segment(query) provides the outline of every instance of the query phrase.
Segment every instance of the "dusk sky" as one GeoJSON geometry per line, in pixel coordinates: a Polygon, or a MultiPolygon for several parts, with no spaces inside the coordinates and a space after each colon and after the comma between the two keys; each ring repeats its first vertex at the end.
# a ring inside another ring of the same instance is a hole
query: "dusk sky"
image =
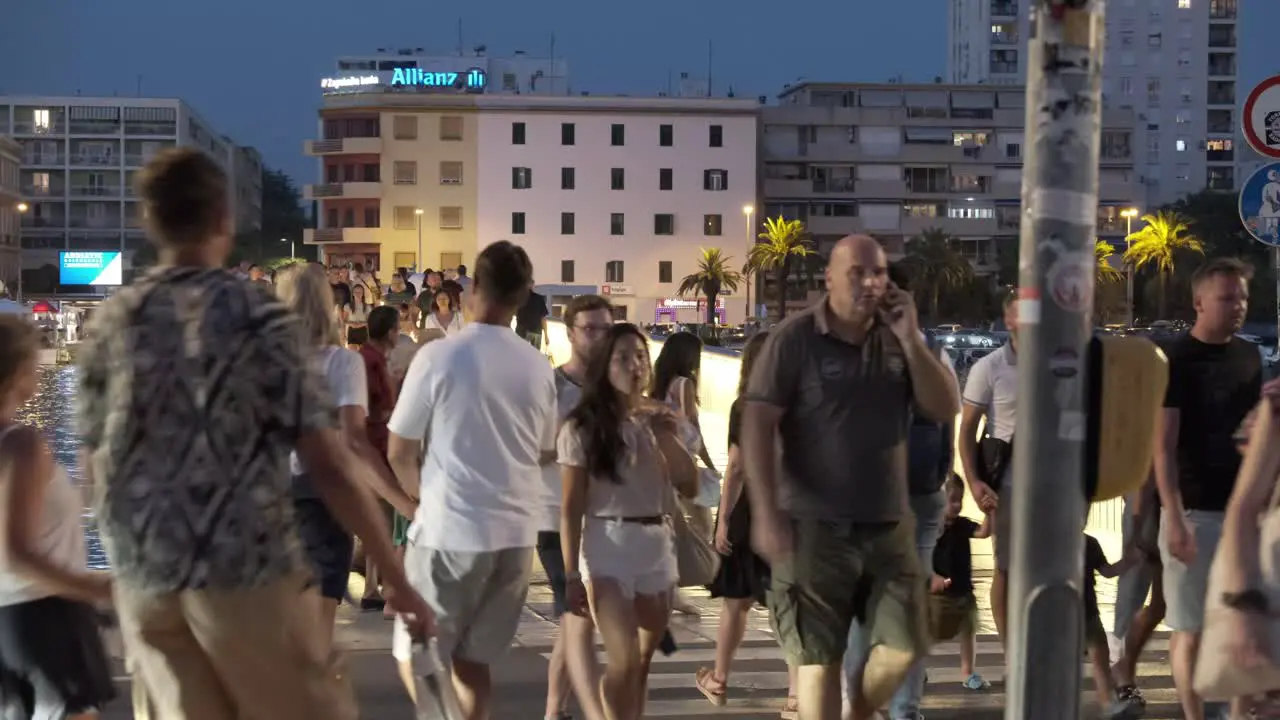
{"type": "MultiPolygon", "coordinates": [[[[140,84],[143,96],[182,98],[235,142],[259,147],[269,165],[287,170],[299,184],[314,181],[315,161],[302,155],[302,141],[315,135],[320,78],[332,72],[336,55],[374,52],[377,48],[420,47],[441,55],[455,51],[461,18],[464,48],[485,43],[492,55],[504,56],[517,49],[545,57],[555,34],[555,55],[569,61],[571,87],[599,94],[652,94],[665,87],[669,71],[706,75],[709,40],[714,47],[712,77],[717,95],[732,87],[741,98],[776,94],[784,84],[798,79],[877,82],[901,75],[904,80],[927,82],[945,73],[947,0],[850,0],[843,2],[752,0],[652,0],[639,6],[571,0],[537,3],[497,0],[455,6],[373,0],[223,0],[209,4],[164,0],[17,0],[7,3],[0,33],[0,94],[135,95],[140,84]]],[[[1280,63],[1265,52],[1267,28],[1280,27],[1280,1],[1241,0],[1241,102],[1252,83],[1280,70],[1280,63]]]]}

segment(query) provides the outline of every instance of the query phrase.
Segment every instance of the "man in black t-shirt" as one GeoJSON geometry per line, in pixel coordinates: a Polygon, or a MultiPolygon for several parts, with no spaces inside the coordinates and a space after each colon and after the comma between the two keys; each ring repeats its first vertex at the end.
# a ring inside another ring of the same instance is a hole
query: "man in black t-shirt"
{"type": "MultiPolygon", "coordinates": [[[[1236,259],[1220,258],[1209,261],[1195,272],[1191,281],[1197,320],[1188,334],[1168,346],[1169,380],[1161,417],[1154,467],[1162,510],[1160,522],[1160,551],[1164,567],[1163,584],[1167,610],[1165,622],[1173,631],[1170,641],[1170,661],[1184,717],[1199,720],[1206,717],[1204,704],[1193,689],[1194,664],[1204,620],[1209,569],[1221,535],[1225,507],[1235,485],[1241,459],[1232,436],[1261,396],[1262,363],[1257,347],[1235,336],[1244,321],[1248,304],[1249,268],[1236,259]]],[[[1233,703],[1235,713],[1243,709],[1243,703],[1233,703]]]]}
{"type": "Polygon", "coordinates": [[[526,302],[517,312],[516,319],[516,333],[540,350],[544,347],[547,331],[547,319],[550,313],[547,304],[546,297],[531,289],[526,302]]]}

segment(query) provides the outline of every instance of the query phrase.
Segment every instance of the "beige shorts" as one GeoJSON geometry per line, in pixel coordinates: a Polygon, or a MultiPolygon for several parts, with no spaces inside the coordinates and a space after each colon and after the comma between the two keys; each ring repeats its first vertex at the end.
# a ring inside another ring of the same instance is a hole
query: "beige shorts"
{"type": "MultiPolygon", "coordinates": [[[[406,549],[405,568],[408,579],[435,612],[437,641],[442,656],[462,658],[477,663],[490,664],[505,654],[515,636],[527,594],[535,548],[512,548],[494,551],[472,552],[438,550],[410,544],[406,549]]],[[[398,661],[407,662],[411,659],[412,640],[404,623],[397,618],[393,633],[392,654],[398,661]]]]}
{"type": "Polygon", "coordinates": [[[321,619],[314,612],[319,605],[307,576],[299,575],[263,587],[238,590],[192,590],[154,595],[133,590],[124,582],[116,581],[115,600],[129,668],[134,673],[135,697],[150,697],[154,717],[178,720],[354,720],[359,716],[353,692],[338,654],[317,658],[313,638],[321,619]]]}

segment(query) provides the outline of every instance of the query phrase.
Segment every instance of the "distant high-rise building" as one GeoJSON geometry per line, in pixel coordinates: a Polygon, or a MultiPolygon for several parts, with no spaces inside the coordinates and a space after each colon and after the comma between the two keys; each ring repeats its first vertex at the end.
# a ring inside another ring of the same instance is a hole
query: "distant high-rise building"
{"type": "Polygon", "coordinates": [[[58,264],[58,251],[123,251],[126,267],[132,252],[145,244],[141,209],[134,190],[134,176],[155,153],[176,146],[195,146],[207,152],[223,166],[233,183],[230,200],[237,232],[253,232],[261,227],[261,159],[253,148],[241,148],[217,131],[182,100],[169,98],[0,96],[0,135],[10,135],[20,146],[18,187],[28,210],[21,215],[22,267],[29,269],[58,264]]]}
{"type": "MultiPolygon", "coordinates": [[[[1106,106],[1134,108],[1138,174],[1145,189],[1145,203],[1149,208],[1203,189],[1231,191],[1242,181],[1236,169],[1242,155],[1239,115],[1237,17],[1239,0],[1113,0],[1107,5],[1103,95],[1106,106]]],[[[1020,84],[1026,81],[1029,39],[1033,33],[1035,4],[1029,0],[951,0],[948,21],[948,73],[954,83],[1020,84]]]]}

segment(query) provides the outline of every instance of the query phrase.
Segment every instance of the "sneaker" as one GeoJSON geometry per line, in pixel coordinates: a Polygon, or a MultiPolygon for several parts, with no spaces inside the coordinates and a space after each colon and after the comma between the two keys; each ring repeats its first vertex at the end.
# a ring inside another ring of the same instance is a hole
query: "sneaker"
{"type": "Polygon", "coordinates": [[[991,688],[991,684],[975,672],[968,677],[963,683],[964,688],[971,691],[983,691],[991,688]]]}
{"type": "Polygon", "coordinates": [[[1140,706],[1122,701],[1118,700],[1110,705],[1106,710],[1103,716],[1107,720],[1135,720],[1144,714],[1144,709],[1140,706]]]}
{"type": "Polygon", "coordinates": [[[1137,705],[1143,707],[1147,706],[1145,699],[1139,688],[1134,684],[1119,686],[1116,690],[1116,697],[1117,701],[1137,705]]]}

